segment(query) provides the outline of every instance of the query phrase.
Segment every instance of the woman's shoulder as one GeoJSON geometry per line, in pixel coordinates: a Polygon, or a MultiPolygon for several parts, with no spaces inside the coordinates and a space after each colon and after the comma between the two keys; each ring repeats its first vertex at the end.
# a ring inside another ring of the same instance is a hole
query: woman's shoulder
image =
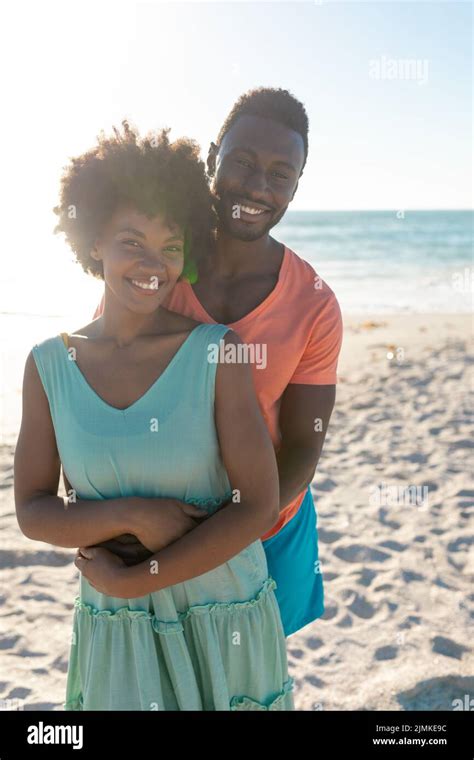
{"type": "Polygon", "coordinates": [[[56,334],[43,339],[39,341],[32,345],[30,353],[31,356],[43,355],[45,356],[56,352],[58,347],[63,341],[62,337],[63,333],[56,333],[56,334]]]}
{"type": "Polygon", "coordinates": [[[202,322],[178,313],[170,311],[167,328],[170,334],[179,333],[190,333],[198,329],[204,335],[217,335],[227,333],[236,335],[227,325],[211,322],[202,322]]]}

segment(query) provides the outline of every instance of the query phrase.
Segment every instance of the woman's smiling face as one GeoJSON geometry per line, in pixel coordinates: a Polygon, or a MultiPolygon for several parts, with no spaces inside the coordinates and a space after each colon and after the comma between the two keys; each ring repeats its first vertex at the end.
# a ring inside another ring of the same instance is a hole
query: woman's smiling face
{"type": "Polygon", "coordinates": [[[167,297],[173,289],[183,269],[184,261],[184,233],[178,227],[167,222],[162,213],[150,219],[133,207],[119,207],[105,226],[92,254],[95,259],[102,260],[105,284],[122,305],[132,311],[146,314],[154,311],[167,297]]]}

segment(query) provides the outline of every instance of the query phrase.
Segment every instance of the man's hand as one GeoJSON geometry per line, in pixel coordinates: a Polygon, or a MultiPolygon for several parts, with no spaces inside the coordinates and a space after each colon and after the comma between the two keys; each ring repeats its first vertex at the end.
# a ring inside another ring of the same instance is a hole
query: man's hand
{"type": "Polygon", "coordinates": [[[109,550],[122,560],[128,566],[139,564],[156,552],[172,543],[187,533],[208,516],[207,512],[193,505],[174,499],[138,499],[138,506],[133,517],[135,523],[134,534],[125,534],[114,539],[99,543],[97,547],[109,550]]]}
{"type": "Polygon", "coordinates": [[[111,552],[119,558],[128,566],[132,566],[140,563],[152,556],[153,552],[149,551],[133,534],[124,534],[114,539],[108,540],[95,545],[96,548],[103,548],[111,552]]]}

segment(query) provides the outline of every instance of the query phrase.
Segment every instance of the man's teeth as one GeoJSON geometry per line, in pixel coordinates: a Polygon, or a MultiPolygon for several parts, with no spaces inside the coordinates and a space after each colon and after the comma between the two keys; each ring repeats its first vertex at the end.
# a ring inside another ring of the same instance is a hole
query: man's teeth
{"type": "Polygon", "coordinates": [[[240,204],[239,205],[241,210],[248,214],[257,215],[264,213],[264,210],[260,209],[256,209],[256,208],[240,204]]]}
{"type": "Polygon", "coordinates": [[[134,285],[143,289],[150,290],[157,290],[158,288],[158,279],[156,278],[153,280],[148,282],[135,280],[131,280],[134,285]]]}

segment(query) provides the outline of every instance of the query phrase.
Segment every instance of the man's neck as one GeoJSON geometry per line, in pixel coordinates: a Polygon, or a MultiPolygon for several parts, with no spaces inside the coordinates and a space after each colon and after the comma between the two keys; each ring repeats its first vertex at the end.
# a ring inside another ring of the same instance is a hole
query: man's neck
{"type": "Polygon", "coordinates": [[[263,272],[268,269],[272,269],[276,258],[281,255],[282,245],[275,240],[268,234],[258,240],[249,242],[239,240],[228,235],[223,231],[218,231],[215,249],[212,264],[213,271],[221,277],[229,277],[263,272]]]}

